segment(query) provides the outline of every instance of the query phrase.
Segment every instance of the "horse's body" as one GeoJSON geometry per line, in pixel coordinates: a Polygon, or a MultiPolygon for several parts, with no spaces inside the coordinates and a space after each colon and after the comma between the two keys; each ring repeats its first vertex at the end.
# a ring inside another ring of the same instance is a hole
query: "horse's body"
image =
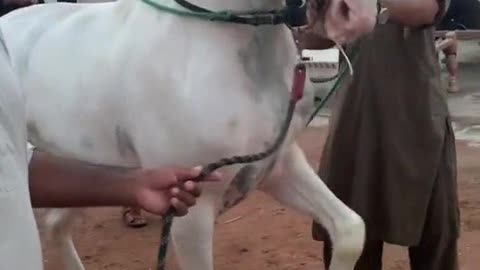
{"type": "MultiPolygon", "coordinates": [[[[270,145],[277,136],[286,112],[297,50],[290,32],[285,26],[267,26],[257,27],[223,24],[183,18],[160,12],[140,1],[122,0],[116,2],[96,4],[51,4],[35,6],[16,11],[0,19],[0,23],[14,67],[26,92],[29,140],[35,146],[53,153],[101,164],[135,167],[152,167],[174,165],[194,166],[201,165],[229,156],[256,153],[270,145]]],[[[186,217],[174,219],[172,238],[181,267],[185,270],[213,270],[212,245],[214,220],[218,212],[223,210],[223,196],[235,175],[244,181],[234,181],[242,198],[257,187],[283,203],[311,216],[328,230],[335,245],[331,270],[351,270],[362,249],[364,237],[364,225],[361,218],[347,207],[331,193],[308,164],[295,139],[304,126],[313,101],[312,91],[307,86],[307,92],[297,107],[288,136],[279,152],[270,158],[247,166],[234,166],[222,169],[227,178],[225,182],[207,184],[199,201],[186,217]]],[[[56,235],[65,252],[68,270],[83,269],[73,246],[66,222],[70,216],[67,211],[53,210],[56,235]]],[[[281,1],[204,0],[203,6],[239,10],[280,7],[281,1]]],[[[162,2],[174,7],[173,1],[162,2]]]]}

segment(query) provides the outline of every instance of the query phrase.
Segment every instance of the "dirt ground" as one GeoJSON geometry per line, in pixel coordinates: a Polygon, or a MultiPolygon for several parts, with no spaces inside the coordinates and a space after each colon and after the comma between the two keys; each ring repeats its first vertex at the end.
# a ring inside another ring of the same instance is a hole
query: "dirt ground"
{"type": "MultiPolygon", "coordinates": [[[[220,218],[216,228],[214,254],[215,270],[266,269],[284,270],[303,269],[322,269],[321,243],[313,241],[310,234],[311,219],[283,207],[264,194],[257,193],[220,218]],[[225,224],[224,222],[241,216],[239,220],[225,224]]],[[[86,215],[75,227],[74,240],[87,270],[111,269],[120,270],[139,270],[154,269],[155,260],[161,224],[159,217],[149,216],[150,225],[141,229],[132,229],[124,227],[121,222],[119,208],[88,209],[86,215]]],[[[462,142],[457,142],[459,173],[458,177],[462,222],[462,232],[459,251],[462,270],[470,270],[479,269],[480,243],[480,163],[480,148],[471,148],[462,142]]],[[[325,136],[326,129],[310,128],[301,138],[301,144],[313,166],[317,167],[325,136]]],[[[393,270],[409,269],[405,249],[387,245],[384,256],[384,269],[393,270]]],[[[49,241],[45,241],[44,249],[46,270],[62,270],[57,251],[49,241]]],[[[179,269],[175,266],[168,269],[179,269]]]]}

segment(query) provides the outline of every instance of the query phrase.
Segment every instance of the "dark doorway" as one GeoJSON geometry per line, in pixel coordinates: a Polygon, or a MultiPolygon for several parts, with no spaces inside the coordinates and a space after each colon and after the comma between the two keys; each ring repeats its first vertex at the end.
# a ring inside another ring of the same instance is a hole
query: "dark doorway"
{"type": "Polygon", "coordinates": [[[480,30],[480,0],[451,0],[450,7],[445,17],[437,28],[439,30],[480,30]]]}

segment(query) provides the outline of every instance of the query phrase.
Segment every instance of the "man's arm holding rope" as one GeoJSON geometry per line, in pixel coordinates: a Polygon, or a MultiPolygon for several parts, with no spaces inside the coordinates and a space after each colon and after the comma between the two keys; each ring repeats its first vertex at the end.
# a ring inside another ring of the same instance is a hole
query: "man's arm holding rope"
{"type": "MultiPolygon", "coordinates": [[[[172,205],[176,215],[183,216],[188,212],[188,208],[196,204],[196,199],[201,193],[200,185],[190,180],[198,176],[201,168],[172,168],[174,167],[151,169],[121,168],[91,164],[76,160],[57,157],[35,149],[32,154],[29,166],[29,183],[32,206],[37,207],[54,207],[58,208],[73,207],[122,206],[126,205],[139,207],[155,214],[164,215],[172,205]]],[[[203,181],[220,181],[221,177],[217,172],[206,177],[203,181]]]]}
{"type": "Polygon", "coordinates": [[[419,27],[427,25],[432,25],[439,21],[439,20],[444,14],[450,1],[448,0],[380,0],[380,6],[388,11],[389,19],[391,22],[409,27],[419,27]]]}

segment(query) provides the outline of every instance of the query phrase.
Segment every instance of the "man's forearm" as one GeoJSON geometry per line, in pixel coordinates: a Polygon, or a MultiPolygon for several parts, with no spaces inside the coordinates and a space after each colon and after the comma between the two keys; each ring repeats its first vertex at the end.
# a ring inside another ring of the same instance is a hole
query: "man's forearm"
{"type": "Polygon", "coordinates": [[[435,20],[435,18],[439,11],[439,6],[437,0],[381,0],[382,5],[389,9],[389,17],[392,22],[403,25],[411,27],[416,27],[433,24],[435,20]]]}
{"type": "Polygon", "coordinates": [[[46,154],[39,151],[35,151],[29,165],[29,179],[31,199],[33,207],[51,207],[55,208],[70,207],[118,206],[119,205],[133,205],[136,203],[132,185],[132,180],[129,173],[134,171],[130,169],[123,169],[106,167],[94,166],[78,161],[63,159],[46,154]]]}

